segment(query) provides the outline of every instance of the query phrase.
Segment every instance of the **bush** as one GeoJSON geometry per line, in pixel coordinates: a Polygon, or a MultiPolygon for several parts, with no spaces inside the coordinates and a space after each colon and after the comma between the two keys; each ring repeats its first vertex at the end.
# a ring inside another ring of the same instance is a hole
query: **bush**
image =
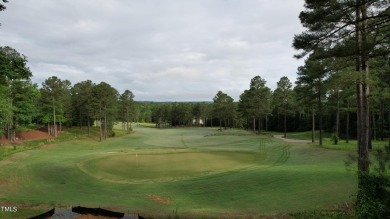
{"type": "Polygon", "coordinates": [[[356,218],[388,218],[390,214],[390,180],[388,176],[382,175],[373,174],[369,174],[359,173],[359,181],[357,199],[355,210],[356,218]]]}
{"type": "Polygon", "coordinates": [[[332,141],[334,145],[337,145],[339,140],[339,138],[336,134],[332,134],[331,138],[331,142],[332,141]]]}
{"type": "Polygon", "coordinates": [[[376,159],[374,164],[374,168],[375,172],[370,174],[366,173],[359,173],[358,176],[359,181],[358,188],[357,198],[355,212],[357,218],[390,218],[390,176],[388,173],[388,169],[390,169],[390,146],[385,146],[384,150],[378,149],[373,153],[376,159]]]}
{"type": "Polygon", "coordinates": [[[108,137],[115,137],[116,133],[115,132],[111,130],[111,131],[108,132],[108,137]]]}

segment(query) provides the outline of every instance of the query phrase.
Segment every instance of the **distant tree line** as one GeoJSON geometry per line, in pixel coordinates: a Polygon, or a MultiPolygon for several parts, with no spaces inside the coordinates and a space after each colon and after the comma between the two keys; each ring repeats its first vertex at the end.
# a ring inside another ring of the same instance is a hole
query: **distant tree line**
{"type": "MultiPolygon", "coordinates": [[[[234,101],[229,95],[219,90],[211,102],[185,102],[139,103],[139,113],[137,117],[137,121],[151,122],[156,123],[156,127],[163,128],[175,126],[213,126],[243,128],[254,132],[269,131],[283,132],[285,136],[290,132],[312,130],[312,142],[318,141],[322,145],[323,131],[332,133],[332,139],[336,145],[341,138],[348,142],[350,138],[357,138],[357,109],[354,92],[354,80],[351,75],[351,69],[344,66],[348,63],[337,60],[329,60],[325,62],[319,62],[309,59],[298,70],[298,78],[294,85],[285,75],[278,81],[273,91],[268,87],[265,80],[260,76],[256,76],[249,82],[249,88],[242,93],[238,101],[234,101]],[[319,136],[315,136],[315,130],[319,131],[319,136]]],[[[389,137],[390,109],[390,76],[390,64],[383,65],[379,63],[389,61],[377,59],[378,64],[371,66],[376,69],[373,82],[377,85],[372,87],[372,108],[370,116],[371,126],[371,139],[383,140],[389,137]]]]}

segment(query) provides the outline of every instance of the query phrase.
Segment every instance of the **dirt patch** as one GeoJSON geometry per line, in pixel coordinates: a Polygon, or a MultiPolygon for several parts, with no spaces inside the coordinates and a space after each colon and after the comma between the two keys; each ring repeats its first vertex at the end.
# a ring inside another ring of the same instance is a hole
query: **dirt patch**
{"type": "MultiPolygon", "coordinates": [[[[16,144],[20,143],[24,141],[34,140],[45,139],[49,139],[56,138],[46,133],[44,128],[39,128],[41,129],[27,131],[23,132],[17,132],[16,135],[16,140],[17,138],[16,144]]],[[[12,143],[3,135],[1,135],[0,138],[0,145],[9,145],[12,143]]]]}
{"type": "Polygon", "coordinates": [[[170,205],[172,201],[173,200],[169,197],[160,196],[158,195],[148,194],[144,196],[152,200],[158,204],[163,205],[170,205]]]}
{"type": "Polygon", "coordinates": [[[4,145],[9,143],[9,141],[7,140],[5,135],[0,135],[0,145],[4,145]]]}
{"type": "Polygon", "coordinates": [[[47,133],[40,130],[29,130],[31,131],[21,132],[16,133],[16,136],[21,140],[29,140],[44,139],[48,139],[55,138],[47,133]]]}

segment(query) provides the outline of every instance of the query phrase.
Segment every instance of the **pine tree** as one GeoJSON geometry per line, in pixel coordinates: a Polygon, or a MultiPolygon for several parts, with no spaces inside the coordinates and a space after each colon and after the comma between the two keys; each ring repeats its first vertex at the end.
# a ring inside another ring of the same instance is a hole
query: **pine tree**
{"type": "Polygon", "coordinates": [[[92,95],[94,104],[94,113],[97,121],[99,121],[100,137],[100,141],[110,136],[107,135],[113,135],[112,131],[114,120],[116,119],[119,94],[117,90],[104,82],[102,82],[97,85],[93,87],[92,95]]]}
{"type": "Polygon", "coordinates": [[[223,91],[218,91],[213,100],[214,113],[215,117],[219,119],[219,124],[221,128],[222,126],[222,121],[224,121],[224,127],[226,127],[230,126],[230,121],[232,121],[234,117],[235,113],[235,107],[233,101],[235,100],[225,93],[221,92],[223,91]]]}
{"type": "Polygon", "coordinates": [[[292,84],[289,79],[285,76],[284,75],[277,83],[277,87],[274,91],[272,101],[273,99],[273,105],[277,110],[277,111],[282,113],[284,117],[283,119],[284,135],[285,139],[287,136],[287,114],[290,113],[293,105],[293,95],[292,84]]]}
{"type": "Polygon", "coordinates": [[[355,59],[356,79],[357,119],[358,135],[358,152],[359,156],[358,167],[361,172],[369,172],[369,155],[368,151],[370,138],[369,115],[369,97],[370,93],[369,76],[369,61],[375,53],[382,53],[386,50],[379,49],[389,35],[389,28],[390,18],[389,3],[386,1],[362,0],[351,0],[341,1],[305,0],[305,11],[302,11],[299,16],[302,24],[307,30],[302,33],[295,36],[293,44],[294,48],[304,51],[295,57],[302,58],[307,54],[320,49],[322,57],[350,57],[355,59]]]}
{"type": "Polygon", "coordinates": [[[56,137],[58,136],[58,133],[61,129],[61,125],[65,119],[65,113],[69,110],[70,98],[70,91],[71,85],[70,81],[66,80],[62,80],[55,76],[52,76],[44,81],[40,90],[41,94],[42,111],[43,115],[43,121],[48,124],[48,133],[56,137]]]}
{"type": "MultiPolygon", "coordinates": [[[[304,66],[299,67],[298,72],[298,77],[296,83],[298,88],[298,92],[302,96],[309,99],[308,102],[312,104],[313,112],[313,119],[314,117],[314,109],[316,109],[318,117],[319,139],[319,145],[322,145],[322,135],[323,125],[322,121],[323,115],[323,100],[327,92],[326,81],[329,73],[327,70],[326,65],[323,61],[314,59],[315,55],[311,55],[305,62],[304,66]]],[[[314,120],[313,123],[314,126],[314,120]]]]}
{"type": "Polygon", "coordinates": [[[121,94],[119,98],[120,109],[122,121],[125,125],[126,123],[126,130],[129,132],[131,129],[131,118],[134,114],[134,95],[131,91],[127,90],[125,90],[124,93],[121,94]]]}
{"type": "MultiPolygon", "coordinates": [[[[27,66],[27,58],[21,54],[11,47],[6,46],[4,47],[0,47],[0,92],[0,127],[4,128],[7,132],[7,138],[11,140],[15,140],[15,128],[16,128],[14,119],[15,117],[15,110],[17,109],[13,104],[15,103],[14,94],[18,93],[14,90],[12,90],[12,84],[16,82],[16,81],[27,80],[33,75],[30,70],[27,66]]],[[[1,135],[3,131],[0,131],[1,135]]]]}

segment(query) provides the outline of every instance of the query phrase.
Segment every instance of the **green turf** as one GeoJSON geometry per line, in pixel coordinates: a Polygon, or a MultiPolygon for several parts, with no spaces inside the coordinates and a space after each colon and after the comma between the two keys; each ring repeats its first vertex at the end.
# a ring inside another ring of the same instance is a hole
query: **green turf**
{"type": "MultiPolygon", "coordinates": [[[[346,139],[344,139],[340,138],[337,144],[335,144],[331,138],[332,134],[332,133],[327,132],[323,132],[323,142],[322,147],[335,150],[344,150],[357,151],[357,143],[356,139],[352,139],[351,137],[347,144],[346,139]]],[[[291,139],[306,140],[311,140],[311,131],[307,131],[303,132],[288,132],[287,134],[287,138],[291,139]]],[[[386,145],[388,145],[388,141],[372,140],[372,145],[373,149],[382,148],[386,145]]],[[[310,144],[314,146],[319,146],[319,132],[317,129],[315,136],[315,142],[310,144]]],[[[275,134],[283,134],[281,133],[272,133],[275,134]]]]}
{"type": "MultiPolygon", "coordinates": [[[[183,216],[216,216],[247,217],[328,207],[349,202],[356,188],[356,180],[354,172],[348,172],[344,167],[347,151],[326,149],[307,144],[289,144],[266,136],[256,135],[240,130],[225,130],[220,132],[215,128],[194,128],[156,129],[148,127],[133,126],[134,133],[102,142],[87,139],[66,141],[11,155],[0,161],[0,203],[11,203],[18,206],[18,212],[28,211],[30,205],[43,204],[44,206],[79,205],[94,207],[104,207],[120,211],[139,213],[149,216],[168,216],[175,212],[183,216]]],[[[18,213],[3,214],[1,216],[12,218],[21,217],[18,213]]]]}
{"type": "Polygon", "coordinates": [[[98,179],[120,183],[146,183],[168,181],[179,180],[213,174],[220,172],[243,169],[260,164],[265,160],[265,156],[260,153],[213,151],[201,152],[197,152],[170,150],[164,151],[162,154],[159,150],[155,152],[130,153],[119,154],[116,152],[107,152],[111,155],[109,155],[79,163],[79,168],[86,173],[98,179]]]}
{"type": "MultiPolygon", "coordinates": [[[[303,140],[311,140],[312,138],[312,132],[310,131],[306,131],[304,132],[288,132],[287,134],[287,138],[303,140]]],[[[323,139],[327,139],[331,137],[332,134],[328,132],[323,132],[323,139]]],[[[319,134],[319,130],[316,130],[315,133],[315,138],[317,142],[318,140],[320,135],[319,134]]]]}

